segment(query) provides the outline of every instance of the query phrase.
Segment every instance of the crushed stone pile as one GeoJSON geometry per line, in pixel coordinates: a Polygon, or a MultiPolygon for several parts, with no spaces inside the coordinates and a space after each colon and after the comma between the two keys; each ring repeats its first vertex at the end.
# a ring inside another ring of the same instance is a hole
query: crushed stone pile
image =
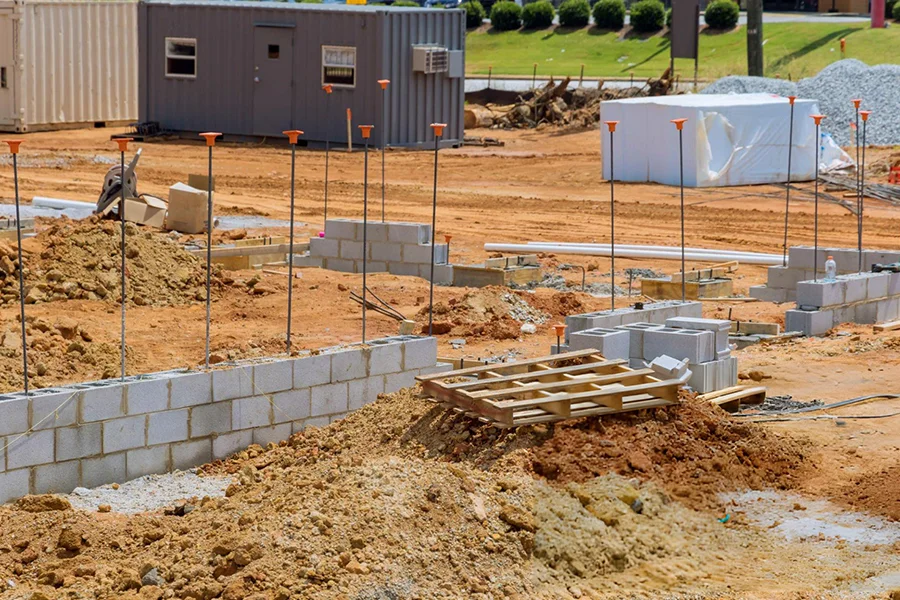
{"type": "MultiPolygon", "coordinates": [[[[600,597],[624,586],[632,590],[664,582],[670,592],[688,591],[715,565],[726,565],[732,549],[746,546],[748,534],[673,500],[666,488],[640,480],[653,472],[645,465],[624,468],[620,475],[607,472],[606,459],[599,457],[590,469],[600,476],[566,482],[533,474],[535,451],[548,446],[560,435],[554,427],[536,426],[502,432],[416,398],[412,389],[386,396],[324,429],[308,428],[279,445],[255,446],[205,468],[205,474],[234,477],[223,498],[190,498],[167,511],[132,515],[72,510],[68,500],[51,497],[28,497],[15,506],[0,508],[0,579],[8,597],[47,597],[243,599],[253,600],[429,598],[524,599],[600,597]],[[624,572],[638,566],[636,576],[624,572]]],[[[734,465],[713,483],[692,475],[688,479],[715,499],[717,492],[743,483],[745,477],[727,478],[765,469],[745,447],[758,443],[773,453],[791,454],[794,448],[752,426],[731,432],[723,415],[706,414],[693,399],[635,419],[604,418],[603,448],[629,453],[636,437],[651,438],[667,428],[670,455],[660,454],[659,470],[664,471],[683,461],[699,472],[716,468],[710,463],[675,456],[684,438],[702,434],[702,443],[734,465]],[[625,435],[615,423],[637,430],[625,435]]],[[[576,458],[586,467],[589,453],[576,458]]]]}
{"type": "MultiPolygon", "coordinates": [[[[29,381],[33,389],[48,387],[73,380],[87,381],[112,377],[119,373],[120,350],[117,342],[112,343],[96,340],[91,328],[71,317],[63,316],[53,319],[26,315],[26,337],[28,341],[29,381]]],[[[0,321],[0,392],[18,391],[23,389],[22,369],[21,330],[20,320],[0,321]]]]}
{"type": "Polygon", "coordinates": [[[862,100],[861,108],[873,111],[867,126],[866,142],[873,145],[900,145],[900,125],[895,117],[900,111],[900,65],[883,64],[870,67],[857,59],[844,59],[831,64],[813,77],[802,79],[795,83],[778,79],[741,76],[729,76],[712,83],[700,93],[707,94],[746,93],[771,93],[783,96],[793,95],[818,101],[820,110],[827,118],[822,127],[831,134],[840,146],[855,144],[855,137],[850,127],[851,122],[855,122],[855,108],[850,100],[858,98],[862,100]]]}
{"type": "MultiPolygon", "coordinates": [[[[76,221],[61,216],[39,232],[34,241],[39,250],[35,250],[31,259],[25,257],[26,303],[31,304],[76,299],[120,301],[120,223],[93,217],[76,221]]],[[[205,264],[163,233],[143,229],[129,222],[126,226],[127,298],[136,305],[180,305],[205,299],[205,264]]],[[[0,301],[6,304],[18,302],[17,265],[8,258],[8,244],[0,247],[0,301]]],[[[225,283],[214,266],[214,284],[218,289],[225,283]]]]}

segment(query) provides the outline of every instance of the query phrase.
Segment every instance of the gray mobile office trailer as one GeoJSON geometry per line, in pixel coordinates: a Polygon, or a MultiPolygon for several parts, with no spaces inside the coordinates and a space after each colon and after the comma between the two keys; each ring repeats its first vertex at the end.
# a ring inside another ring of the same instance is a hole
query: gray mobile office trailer
{"type": "Polygon", "coordinates": [[[371,143],[380,147],[384,134],[382,123],[382,92],[378,79],[391,80],[386,93],[389,146],[433,147],[432,122],[447,123],[442,145],[460,145],[463,139],[465,11],[356,5],[333,5],[269,2],[145,0],[139,4],[139,120],[159,122],[164,129],[181,132],[219,131],[229,136],[283,137],[282,130],[301,129],[306,143],[319,144],[328,137],[333,143],[347,143],[347,108],[352,112],[352,143],[363,143],[358,124],[376,125],[371,143]],[[322,90],[325,83],[334,86],[330,97],[322,90]]]}

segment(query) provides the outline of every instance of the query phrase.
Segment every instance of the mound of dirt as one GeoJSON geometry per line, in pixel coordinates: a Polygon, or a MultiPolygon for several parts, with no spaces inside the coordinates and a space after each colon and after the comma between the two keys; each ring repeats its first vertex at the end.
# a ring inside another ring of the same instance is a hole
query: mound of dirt
{"type": "MultiPolygon", "coordinates": [[[[96,341],[93,332],[71,317],[60,317],[52,321],[45,318],[26,316],[26,335],[28,342],[29,380],[32,388],[41,388],[75,380],[88,380],[108,378],[119,374],[120,352],[118,344],[96,341]]],[[[23,390],[22,369],[21,330],[20,320],[0,322],[0,392],[23,390]]]]}
{"type": "MultiPolygon", "coordinates": [[[[106,300],[118,303],[120,294],[120,226],[118,222],[93,218],[76,221],[61,217],[39,232],[34,242],[40,249],[36,260],[26,261],[26,302],[30,304],[71,299],[106,300]]],[[[177,305],[203,300],[205,296],[205,263],[188,252],[164,233],[139,227],[129,222],[126,226],[127,298],[136,305],[177,305]]],[[[0,299],[7,303],[17,302],[17,277],[10,273],[3,281],[4,287],[0,292],[0,299]]],[[[217,288],[223,285],[215,268],[214,279],[217,288]]],[[[6,271],[0,257],[0,270],[6,271]]]]}
{"type": "Polygon", "coordinates": [[[857,478],[850,484],[840,489],[833,497],[847,506],[857,510],[864,510],[871,513],[882,515],[893,521],[900,521],[900,465],[895,464],[887,467],[878,472],[871,472],[857,478]]]}

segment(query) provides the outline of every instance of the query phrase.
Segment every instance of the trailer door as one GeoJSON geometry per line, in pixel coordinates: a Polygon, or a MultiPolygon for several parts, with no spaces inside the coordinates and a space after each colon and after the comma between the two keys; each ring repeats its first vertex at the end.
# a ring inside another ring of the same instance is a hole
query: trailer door
{"type": "Polygon", "coordinates": [[[260,136],[271,135],[281,136],[283,131],[293,128],[292,114],[293,54],[293,27],[259,26],[254,27],[253,133],[260,136]]]}
{"type": "Polygon", "coordinates": [[[15,49],[13,13],[11,8],[0,8],[0,125],[10,126],[15,124],[15,116],[16,105],[15,101],[14,76],[15,49]]]}

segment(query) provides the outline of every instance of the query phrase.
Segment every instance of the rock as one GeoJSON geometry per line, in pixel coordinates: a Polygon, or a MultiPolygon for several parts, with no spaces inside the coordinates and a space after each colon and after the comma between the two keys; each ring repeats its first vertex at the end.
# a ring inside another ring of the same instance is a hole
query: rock
{"type": "Polygon", "coordinates": [[[62,316],[57,319],[54,325],[55,329],[59,332],[62,337],[67,340],[71,340],[76,337],[78,329],[78,323],[71,317],[62,316]]]}
{"type": "Polygon", "coordinates": [[[92,292],[99,298],[105,298],[109,293],[107,288],[103,284],[98,283],[95,288],[92,292]]]}
{"type": "Polygon", "coordinates": [[[67,348],[66,353],[75,352],[83,355],[86,351],[84,344],[80,341],[77,340],[70,343],[67,348]]]}
{"type": "Polygon", "coordinates": [[[141,584],[144,586],[158,586],[162,585],[163,581],[160,576],[157,568],[153,568],[146,573],[145,573],[141,579],[141,584]]]}
{"type": "Polygon", "coordinates": [[[748,378],[756,382],[759,382],[765,379],[771,379],[771,376],[767,375],[763,372],[759,370],[751,370],[747,375],[748,378]]]}
{"type": "Polygon", "coordinates": [[[86,342],[90,342],[94,340],[93,334],[86,330],[82,327],[79,331],[80,336],[82,340],[86,342]]]}
{"type": "Polygon", "coordinates": [[[262,283],[260,283],[255,285],[252,289],[253,295],[266,295],[270,294],[275,293],[275,289],[269,285],[262,283]]]}
{"type": "Polygon", "coordinates": [[[520,327],[520,331],[525,334],[532,334],[536,333],[537,329],[535,325],[531,323],[525,323],[520,327]]]}
{"type": "Polygon", "coordinates": [[[218,364],[226,361],[228,357],[220,353],[214,352],[210,354],[210,364],[218,364]]]}
{"type": "Polygon", "coordinates": [[[636,451],[629,454],[627,458],[629,466],[634,470],[649,473],[654,469],[651,461],[647,455],[640,451],[636,451]]]}
{"type": "Polygon", "coordinates": [[[60,511],[72,509],[71,505],[68,500],[62,497],[49,494],[43,495],[29,495],[24,497],[17,501],[16,505],[17,509],[32,513],[41,512],[60,511]]]}
{"type": "Polygon", "coordinates": [[[133,589],[136,590],[141,588],[141,579],[138,572],[132,569],[125,569],[120,575],[117,582],[119,589],[125,591],[133,589]]]}
{"type": "Polygon", "coordinates": [[[71,528],[65,528],[60,532],[57,543],[57,547],[61,548],[68,551],[77,553],[80,552],[82,545],[82,535],[71,528]]]}
{"type": "Polygon", "coordinates": [[[2,338],[2,342],[0,344],[3,348],[16,349],[21,347],[21,336],[17,333],[13,331],[8,331],[3,334],[2,338]]]}
{"type": "Polygon", "coordinates": [[[0,257],[0,271],[10,276],[15,274],[16,270],[15,265],[7,256],[2,256],[4,257],[0,257]]]}
{"type": "Polygon", "coordinates": [[[355,560],[350,560],[344,568],[347,571],[354,574],[368,574],[370,571],[366,565],[362,564],[355,560]]]}
{"type": "Polygon", "coordinates": [[[620,501],[629,506],[631,506],[639,497],[639,492],[635,488],[630,485],[626,485],[618,492],[617,496],[620,501]]]}
{"type": "Polygon", "coordinates": [[[111,506],[108,504],[102,504],[98,506],[98,512],[103,513],[107,513],[111,512],[111,506]]]}
{"type": "Polygon", "coordinates": [[[126,249],[126,258],[131,259],[138,257],[139,253],[139,249],[134,246],[128,246],[126,249]]]}
{"type": "Polygon", "coordinates": [[[641,499],[637,498],[631,503],[630,508],[637,514],[642,514],[643,508],[643,503],[641,499]]]}
{"type": "Polygon", "coordinates": [[[44,300],[45,298],[44,293],[35,286],[30,289],[27,294],[25,300],[25,304],[35,304],[44,300]]]}
{"type": "Polygon", "coordinates": [[[512,527],[534,533],[537,528],[533,515],[526,510],[510,505],[505,505],[501,510],[499,515],[500,519],[512,527]]]}
{"type": "Polygon", "coordinates": [[[349,288],[345,285],[340,283],[338,284],[337,285],[337,289],[342,292],[344,292],[348,291],[349,288]]]}
{"type": "Polygon", "coordinates": [[[252,288],[258,284],[261,280],[260,276],[259,275],[255,275],[249,279],[245,284],[248,288],[252,288]]]}

